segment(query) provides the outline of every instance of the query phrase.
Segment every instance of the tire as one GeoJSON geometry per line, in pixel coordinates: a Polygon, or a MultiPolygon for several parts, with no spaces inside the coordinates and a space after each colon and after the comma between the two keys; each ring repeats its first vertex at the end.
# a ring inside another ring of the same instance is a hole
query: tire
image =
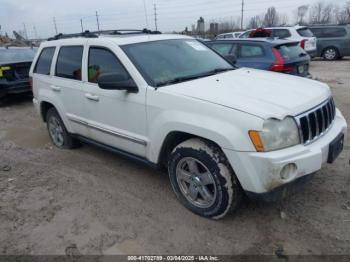
{"type": "Polygon", "coordinates": [[[46,116],[46,120],[48,132],[52,142],[56,147],[63,149],[71,149],[75,148],[79,146],[79,142],[75,139],[73,137],[67,130],[63,122],[56,109],[54,108],[50,108],[47,113],[46,116]]]}
{"type": "Polygon", "coordinates": [[[233,211],[237,210],[242,200],[243,192],[238,180],[235,175],[223,152],[217,146],[210,142],[199,139],[190,139],[176,146],[170,156],[168,167],[169,175],[172,187],[178,199],[183,205],[194,213],[205,218],[218,219],[233,211]]]}
{"type": "Polygon", "coordinates": [[[327,47],[323,52],[323,58],[328,61],[333,61],[338,59],[339,57],[339,53],[337,48],[333,47],[327,47]]]}

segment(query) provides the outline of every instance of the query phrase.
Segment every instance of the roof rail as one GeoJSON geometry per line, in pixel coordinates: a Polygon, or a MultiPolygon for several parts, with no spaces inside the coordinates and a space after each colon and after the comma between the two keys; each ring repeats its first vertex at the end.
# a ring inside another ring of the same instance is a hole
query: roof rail
{"type": "Polygon", "coordinates": [[[61,34],[63,33],[58,34],[55,36],[48,39],[48,41],[52,41],[57,40],[71,38],[77,37],[94,38],[98,38],[98,35],[93,32],[91,32],[87,30],[87,31],[81,33],[73,34],[61,34]]]}
{"type": "Polygon", "coordinates": [[[159,31],[153,31],[145,28],[145,29],[140,30],[134,29],[124,29],[108,30],[97,32],[100,34],[117,35],[125,35],[142,34],[161,34],[161,32],[159,31]]]}

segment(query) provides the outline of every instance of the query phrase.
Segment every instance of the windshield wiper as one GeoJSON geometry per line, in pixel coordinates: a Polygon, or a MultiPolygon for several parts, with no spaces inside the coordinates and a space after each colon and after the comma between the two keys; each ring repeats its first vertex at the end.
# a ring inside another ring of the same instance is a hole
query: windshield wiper
{"type": "Polygon", "coordinates": [[[179,77],[169,80],[157,83],[156,86],[157,87],[165,86],[167,85],[179,83],[191,80],[209,76],[228,71],[234,70],[236,68],[218,68],[201,74],[179,77]]]}

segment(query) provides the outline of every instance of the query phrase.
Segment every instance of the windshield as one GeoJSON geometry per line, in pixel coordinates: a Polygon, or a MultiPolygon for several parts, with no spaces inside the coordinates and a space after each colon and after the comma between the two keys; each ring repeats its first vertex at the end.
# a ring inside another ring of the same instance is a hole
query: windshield
{"type": "Polygon", "coordinates": [[[305,37],[314,37],[314,36],[311,30],[307,28],[300,28],[302,29],[298,29],[297,31],[300,36],[305,37]]]}
{"type": "Polygon", "coordinates": [[[146,80],[152,86],[157,87],[186,81],[215,74],[229,70],[233,70],[235,68],[223,58],[203,44],[195,40],[189,39],[182,39],[178,40],[165,40],[126,45],[121,47],[135,65],[146,80]]]}
{"type": "Polygon", "coordinates": [[[34,58],[36,51],[36,49],[25,49],[17,48],[13,49],[9,48],[10,49],[1,49],[0,52],[0,63],[17,62],[25,62],[32,61],[34,58]]]}
{"type": "Polygon", "coordinates": [[[275,48],[280,51],[281,55],[283,56],[285,60],[290,60],[305,56],[307,55],[303,49],[301,48],[299,44],[284,44],[286,45],[281,45],[275,48]]]}

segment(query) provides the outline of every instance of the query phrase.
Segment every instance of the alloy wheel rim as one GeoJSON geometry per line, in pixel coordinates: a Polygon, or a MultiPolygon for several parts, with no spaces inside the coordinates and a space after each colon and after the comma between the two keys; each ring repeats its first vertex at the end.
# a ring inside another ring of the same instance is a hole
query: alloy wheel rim
{"type": "Polygon", "coordinates": [[[177,182],[180,188],[181,192],[190,203],[197,207],[202,208],[208,208],[214,204],[216,198],[217,192],[215,181],[213,176],[207,167],[203,163],[196,159],[187,157],[180,160],[177,166],[176,171],[176,176],[177,182]]]}
{"type": "Polygon", "coordinates": [[[333,49],[328,49],[325,54],[326,58],[330,60],[334,59],[336,56],[336,51],[333,49]]]}
{"type": "Polygon", "coordinates": [[[59,146],[59,147],[63,146],[64,142],[63,129],[59,121],[56,117],[51,117],[49,121],[49,132],[52,139],[55,145],[59,146]]]}

